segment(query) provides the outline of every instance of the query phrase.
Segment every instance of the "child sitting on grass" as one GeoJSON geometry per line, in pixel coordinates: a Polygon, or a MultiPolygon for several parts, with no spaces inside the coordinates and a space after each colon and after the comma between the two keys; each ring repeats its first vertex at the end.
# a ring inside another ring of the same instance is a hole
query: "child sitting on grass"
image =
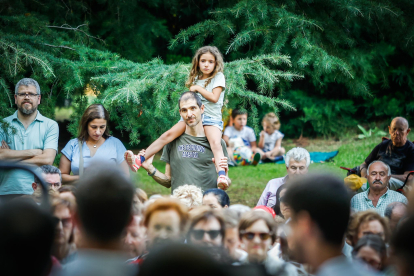
{"type": "Polygon", "coordinates": [[[264,160],[275,161],[282,160],[285,153],[285,149],[281,146],[282,140],[284,136],[279,130],[281,125],[279,119],[275,113],[269,113],[264,116],[262,122],[263,130],[261,131],[260,136],[257,152],[261,154],[261,159],[264,160]]]}
{"type": "Polygon", "coordinates": [[[226,128],[224,132],[223,139],[227,145],[227,150],[229,155],[237,165],[257,165],[260,160],[260,154],[255,151],[257,151],[256,138],[255,134],[253,129],[247,126],[247,111],[238,109],[234,109],[232,112],[233,125],[226,128]]]}

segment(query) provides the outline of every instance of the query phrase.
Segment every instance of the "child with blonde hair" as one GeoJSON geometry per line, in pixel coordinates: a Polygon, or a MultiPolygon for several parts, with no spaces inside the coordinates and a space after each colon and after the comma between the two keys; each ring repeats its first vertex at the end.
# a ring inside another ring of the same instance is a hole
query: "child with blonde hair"
{"type": "Polygon", "coordinates": [[[260,133],[260,137],[257,150],[261,155],[261,159],[264,160],[268,159],[272,161],[276,161],[283,158],[282,155],[285,154],[285,149],[281,145],[282,140],[284,136],[279,130],[281,125],[279,119],[275,113],[269,113],[264,116],[262,123],[263,129],[260,133]]]}
{"type": "MultiPolygon", "coordinates": [[[[225,78],[223,73],[224,65],[222,56],[217,47],[211,46],[205,46],[197,50],[192,62],[192,66],[186,85],[190,91],[197,92],[204,106],[204,111],[202,119],[205,134],[208,140],[213,153],[218,177],[217,184],[220,189],[227,189],[229,185],[226,176],[226,170],[218,165],[224,156],[221,141],[223,126],[221,109],[222,111],[225,87],[225,78]]],[[[186,125],[182,119],[179,122],[166,132],[146,149],[145,156],[139,155],[135,155],[130,151],[125,152],[125,158],[132,171],[136,172],[145,160],[150,158],[159,151],[166,145],[185,133],[186,125]]]]}

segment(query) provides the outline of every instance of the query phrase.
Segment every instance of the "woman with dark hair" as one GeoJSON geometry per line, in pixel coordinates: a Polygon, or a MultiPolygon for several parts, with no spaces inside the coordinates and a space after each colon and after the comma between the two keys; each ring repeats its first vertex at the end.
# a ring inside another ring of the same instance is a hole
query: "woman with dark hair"
{"type": "Polygon", "coordinates": [[[290,209],[288,205],[287,206],[283,199],[284,194],[286,193],[287,188],[288,187],[284,184],[277,189],[276,194],[276,203],[274,207],[273,208],[277,216],[278,216],[286,220],[288,220],[290,217],[290,209]]]}
{"type": "Polygon", "coordinates": [[[100,104],[91,104],[85,111],[80,121],[78,132],[78,137],[70,140],[62,150],[62,154],[59,167],[61,171],[63,183],[67,184],[77,181],[89,164],[94,161],[105,162],[110,162],[121,167],[124,172],[129,175],[129,171],[128,166],[125,161],[123,155],[126,149],[120,140],[114,137],[110,136],[108,126],[109,115],[106,109],[100,104]]]}
{"type": "Polygon", "coordinates": [[[387,256],[387,251],[386,246],[384,242],[379,235],[372,234],[368,234],[359,239],[352,252],[353,259],[357,259],[362,261],[372,268],[378,271],[382,271],[386,262],[387,256]]]}
{"type": "Polygon", "coordinates": [[[202,204],[205,206],[209,206],[212,208],[217,209],[228,208],[230,205],[230,200],[228,194],[224,191],[220,189],[216,188],[215,188],[207,190],[203,193],[203,197],[202,204]]]}

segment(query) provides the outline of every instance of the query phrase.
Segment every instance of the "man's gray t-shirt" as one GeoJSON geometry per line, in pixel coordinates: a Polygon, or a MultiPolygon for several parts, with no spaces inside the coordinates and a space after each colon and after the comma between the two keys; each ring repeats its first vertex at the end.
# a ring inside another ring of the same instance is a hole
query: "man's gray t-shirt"
{"type": "MultiPolygon", "coordinates": [[[[175,188],[186,184],[198,186],[204,191],[213,188],[217,188],[217,174],[214,163],[212,162],[213,154],[209,143],[207,137],[195,137],[184,133],[184,134],[165,146],[160,160],[170,164],[171,172],[171,194],[175,188]]],[[[224,155],[228,158],[225,142],[221,140],[224,155]]]]}

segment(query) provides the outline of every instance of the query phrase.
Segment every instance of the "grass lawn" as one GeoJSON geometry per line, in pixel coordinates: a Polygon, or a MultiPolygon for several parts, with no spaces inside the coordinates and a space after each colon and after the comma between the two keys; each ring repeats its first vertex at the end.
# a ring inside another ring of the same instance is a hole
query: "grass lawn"
{"type": "MultiPolygon", "coordinates": [[[[339,168],[340,166],[349,167],[354,167],[361,164],[369,154],[374,147],[381,141],[381,137],[374,137],[361,140],[356,140],[352,139],[344,141],[320,140],[308,140],[304,146],[309,151],[319,151],[326,152],[339,150],[339,154],[330,162],[322,163],[311,163],[309,170],[312,172],[321,172],[330,173],[342,178],[346,177],[346,171],[339,168]]],[[[284,164],[261,164],[257,166],[231,167],[229,171],[229,176],[232,180],[232,184],[228,191],[229,196],[232,204],[240,203],[250,206],[255,206],[262,192],[268,181],[274,178],[283,177],[286,173],[286,168],[284,164]]],[[[135,174],[137,186],[146,191],[149,196],[155,194],[170,194],[170,189],[167,189],[155,182],[152,178],[148,176],[145,170],[141,169],[135,174]]],[[[156,155],[154,162],[154,166],[164,173],[165,163],[159,160],[160,156],[156,155]]],[[[282,145],[288,150],[297,145],[291,140],[283,140],[282,145]]]]}

